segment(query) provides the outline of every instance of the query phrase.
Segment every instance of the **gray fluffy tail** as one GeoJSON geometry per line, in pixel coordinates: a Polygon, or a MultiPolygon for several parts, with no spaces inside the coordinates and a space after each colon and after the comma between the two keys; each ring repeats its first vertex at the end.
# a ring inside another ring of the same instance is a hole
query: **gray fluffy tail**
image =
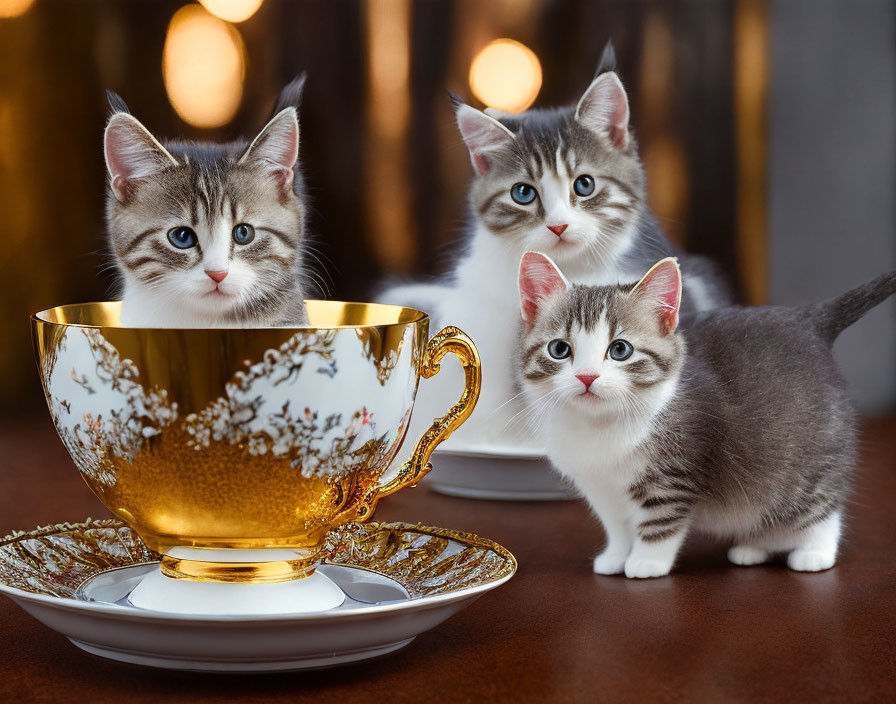
{"type": "Polygon", "coordinates": [[[816,329],[828,341],[833,342],[840,333],[857,321],[870,310],[881,303],[896,292],[896,269],[877,277],[869,282],[825,302],[817,303],[807,307],[807,312],[814,320],[816,329]]]}

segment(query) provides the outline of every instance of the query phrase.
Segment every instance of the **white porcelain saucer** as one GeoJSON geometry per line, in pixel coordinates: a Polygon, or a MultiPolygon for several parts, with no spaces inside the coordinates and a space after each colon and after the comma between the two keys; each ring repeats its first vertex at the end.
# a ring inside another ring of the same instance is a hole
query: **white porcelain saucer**
{"type": "Polygon", "coordinates": [[[433,469],[422,482],[441,494],[478,499],[531,501],[538,500],[566,500],[578,498],[574,488],[555,472],[546,456],[534,450],[511,446],[450,444],[450,440],[435,451],[432,458],[433,469]]]}
{"type": "Polygon", "coordinates": [[[117,520],[88,521],[83,523],[52,526],[25,533],[15,533],[0,540],[0,590],[44,624],[68,637],[79,648],[106,658],[155,667],[201,671],[278,671],[328,667],[384,655],[409,644],[418,634],[431,629],[486,592],[509,580],[516,570],[516,559],[502,546],[473,534],[406,524],[350,524],[330,533],[331,558],[318,569],[347,594],[342,605],[324,612],[245,616],[200,616],[143,610],[129,604],[128,595],[145,574],[156,569],[156,557],[131,529],[117,520]]]}

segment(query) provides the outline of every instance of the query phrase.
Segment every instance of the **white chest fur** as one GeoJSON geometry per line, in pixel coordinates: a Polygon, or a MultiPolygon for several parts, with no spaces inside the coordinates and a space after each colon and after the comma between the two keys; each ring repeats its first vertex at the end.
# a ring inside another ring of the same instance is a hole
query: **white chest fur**
{"type": "Polygon", "coordinates": [[[559,409],[546,423],[543,435],[549,457],[555,466],[565,475],[571,478],[592,503],[602,504],[606,501],[626,501],[628,488],[644,470],[646,460],[638,449],[647,434],[646,424],[643,429],[622,426],[618,421],[611,419],[602,422],[583,416],[575,409],[559,409]]]}

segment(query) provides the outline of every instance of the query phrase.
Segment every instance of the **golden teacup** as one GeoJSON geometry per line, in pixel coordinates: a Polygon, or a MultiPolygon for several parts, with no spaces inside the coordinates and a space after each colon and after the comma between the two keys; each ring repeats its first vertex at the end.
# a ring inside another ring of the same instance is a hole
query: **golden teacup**
{"type": "Polygon", "coordinates": [[[307,576],[325,555],[326,532],[338,525],[370,518],[379,499],[416,482],[430,470],[430,453],[473,411],[480,389],[480,366],[475,346],[462,331],[448,326],[428,340],[428,316],[416,310],[377,304],[307,301],[310,328],[199,329],[130,328],[119,325],[120,303],[96,303],[60,306],[32,316],[35,351],[50,412],[62,440],[89,487],[112,513],[129,524],[150,547],[161,554],[162,572],[169,577],[210,582],[276,583],[307,576]],[[457,354],[466,374],[460,400],[429,427],[395,476],[385,476],[405,437],[420,376],[433,377],[446,352],[457,354]]]}

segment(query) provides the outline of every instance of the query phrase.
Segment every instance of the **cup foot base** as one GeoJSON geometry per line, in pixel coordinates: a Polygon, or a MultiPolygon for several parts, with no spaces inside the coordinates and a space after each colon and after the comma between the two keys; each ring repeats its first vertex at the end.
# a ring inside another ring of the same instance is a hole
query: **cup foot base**
{"type": "Polygon", "coordinates": [[[317,571],[301,579],[283,582],[254,584],[250,583],[233,583],[205,582],[168,577],[158,568],[146,574],[126,598],[132,606],[146,610],[195,615],[261,615],[295,613],[311,613],[329,610],[339,606],[345,601],[345,594],[335,583],[323,574],[317,571]]]}
{"type": "Polygon", "coordinates": [[[296,548],[278,549],[218,549],[175,547],[165,552],[161,558],[162,573],[168,577],[206,582],[230,582],[259,584],[304,579],[326,555],[325,549],[319,548],[313,550],[296,548]]]}

